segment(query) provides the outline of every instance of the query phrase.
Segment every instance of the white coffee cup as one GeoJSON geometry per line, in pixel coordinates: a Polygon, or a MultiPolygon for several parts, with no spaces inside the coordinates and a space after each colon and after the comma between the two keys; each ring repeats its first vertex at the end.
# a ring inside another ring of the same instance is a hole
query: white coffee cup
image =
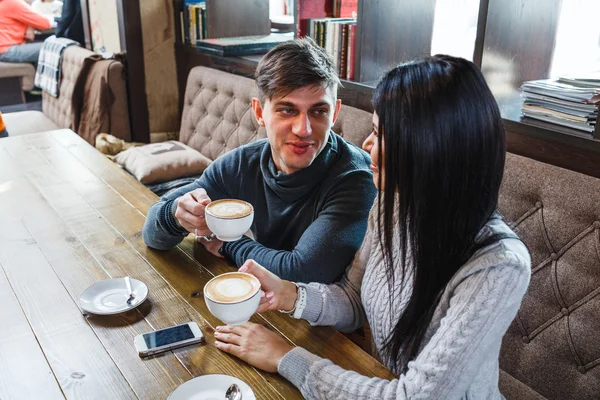
{"type": "Polygon", "coordinates": [[[205,217],[208,227],[216,236],[219,239],[226,242],[235,241],[241,238],[250,228],[253,222],[254,210],[251,204],[242,200],[234,199],[223,199],[210,202],[205,209],[205,217]]]}
{"type": "Polygon", "coordinates": [[[209,311],[217,318],[227,325],[238,325],[247,322],[257,310],[259,306],[261,296],[260,291],[260,282],[256,277],[248,273],[242,272],[232,272],[219,275],[211,279],[204,287],[204,298],[209,311]]]}

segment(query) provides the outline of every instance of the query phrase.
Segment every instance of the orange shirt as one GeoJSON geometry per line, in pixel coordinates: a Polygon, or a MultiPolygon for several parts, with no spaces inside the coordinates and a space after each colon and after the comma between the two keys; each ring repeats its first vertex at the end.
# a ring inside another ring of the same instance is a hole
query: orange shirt
{"type": "Polygon", "coordinates": [[[11,46],[25,43],[25,37],[26,29],[30,26],[40,30],[50,29],[51,25],[50,21],[45,17],[34,12],[27,3],[22,0],[0,0],[0,54],[5,52],[11,46]]]}

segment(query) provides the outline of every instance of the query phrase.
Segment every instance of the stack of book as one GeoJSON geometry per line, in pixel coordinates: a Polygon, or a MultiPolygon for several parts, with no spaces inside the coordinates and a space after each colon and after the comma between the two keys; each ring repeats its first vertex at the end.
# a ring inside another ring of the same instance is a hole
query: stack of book
{"type": "Polygon", "coordinates": [[[317,19],[306,19],[306,35],[311,37],[331,55],[339,75],[340,79],[354,80],[355,76],[354,72],[356,40],[356,20],[351,18],[321,18],[317,19]]]}
{"type": "Polygon", "coordinates": [[[180,11],[181,36],[184,43],[194,45],[201,40],[207,38],[207,17],[206,5],[204,1],[190,0],[185,0],[183,6],[183,10],[180,11]]]}
{"type": "Polygon", "coordinates": [[[594,133],[600,102],[600,78],[582,78],[560,77],[562,78],[528,81],[524,82],[520,89],[523,102],[521,111],[523,116],[572,128],[590,133],[594,133]]]}
{"type": "Polygon", "coordinates": [[[293,32],[287,33],[272,33],[268,35],[248,36],[241,37],[219,38],[198,40],[196,43],[196,48],[205,52],[221,56],[237,56],[257,54],[263,54],[267,52],[276,45],[293,39],[293,32]]]}

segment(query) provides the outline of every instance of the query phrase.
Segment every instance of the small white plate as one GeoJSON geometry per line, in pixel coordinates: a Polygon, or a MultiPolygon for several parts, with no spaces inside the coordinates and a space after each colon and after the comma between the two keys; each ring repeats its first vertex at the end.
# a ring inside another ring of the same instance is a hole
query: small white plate
{"type": "Polygon", "coordinates": [[[168,400],[221,400],[225,399],[225,394],[230,385],[234,383],[242,390],[242,400],[257,400],[251,388],[244,382],[239,379],[228,375],[213,374],[211,375],[205,375],[194,378],[184,383],[175,389],[168,398],[168,400]]]}
{"type": "Polygon", "coordinates": [[[87,288],[79,297],[79,303],[82,309],[90,313],[102,315],[109,315],[116,314],[130,310],[138,306],[147,298],[148,292],[147,286],[142,282],[136,279],[130,278],[133,295],[135,297],[131,305],[126,303],[129,296],[126,283],[124,278],[117,278],[113,279],[109,279],[98,282],[87,288]]]}

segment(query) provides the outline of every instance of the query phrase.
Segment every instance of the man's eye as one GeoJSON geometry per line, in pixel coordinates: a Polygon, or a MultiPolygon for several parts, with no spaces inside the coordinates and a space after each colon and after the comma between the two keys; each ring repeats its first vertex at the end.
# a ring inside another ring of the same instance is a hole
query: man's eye
{"type": "Polygon", "coordinates": [[[290,108],[282,108],[278,110],[278,112],[289,115],[291,115],[295,113],[295,110],[290,108]]]}
{"type": "Polygon", "coordinates": [[[327,115],[328,111],[327,109],[315,109],[314,111],[313,109],[313,114],[318,116],[327,115]]]}

